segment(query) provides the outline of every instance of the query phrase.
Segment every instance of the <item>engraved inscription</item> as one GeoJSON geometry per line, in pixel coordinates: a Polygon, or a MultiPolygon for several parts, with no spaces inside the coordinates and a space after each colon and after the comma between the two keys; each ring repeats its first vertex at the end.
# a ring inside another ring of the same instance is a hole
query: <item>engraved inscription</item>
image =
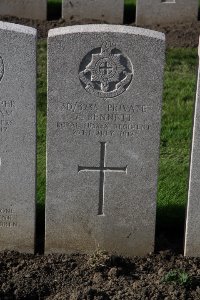
{"type": "Polygon", "coordinates": [[[58,130],[67,130],[71,134],[75,136],[81,136],[112,137],[116,136],[124,139],[129,139],[134,138],[136,134],[144,133],[153,130],[153,126],[150,115],[155,112],[157,112],[161,109],[158,107],[154,108],[152,105],[132,104],[115,104],[107,102],[99,103],[85,103],[81,101],[74,102],[76,103],[67,102],[65,103],[61,102],[59,108],[63,112],[61,116],[67,116],[56,122],[56,126],[58,130]]]}
{"type": "Polygon", "coordinates": [[[0,133],[5,133],[12,124],[13,126],[13,120],[14,112],[16,108],[15,103],[15,101],[11,100],[2,100],[4,101],[0,101],[0,133]]]}
{"type": "MultiPolygon", "coordinates": [[[[0,134],[6,133],[8,129],[12,124],[13,126],[13,120],[14,110],[16,109],[15,104],[16,103],[12,100],[7,99],[5,100],[0,100],[0,134]]],[[[5,69],[4,64],[3,58],[0,55],[0,83],[2,79],[3,78],[5,69]]]]}
{"type": "Polygon", "coordinates": [[[16,227],[18,226],[16,216],[14,213],[13,209],[11,208],[6,208],[4,209],[0,209],[0,227],[5,228],[11,228],[16,227]]]}
{"type": "Polygon", "coordinates": [[[131,62],[129,58],[116,48],[116,45],[110,42],[104,42],[101,48],[95,49],[86,55],[80,65],[79,73],[79,77],[82,84],[85,90],[90,93],[102,98],[112,98],[117,96],[121,94],[127,90],[131,83],[133,76],[133,67],[131,62]]]}
{"type": "Polygon", "coordinates": [[[101,147],[100,150],[100,166],[96,167],[88,166],[90,167],[82,166],[78,166],[78,173],[84,171],[92,171],[92,172],[96,171],[100,172],[99,191],[99,200],[98,215],[102,216],[103,214],[104,216],[104,192],[105,186],[104,188],[105,180],[105,172],[122,172],[127,174],[127,166],[123,167],[107,167],[105,166],[106,154],[106,142],[100,142],[101,147]]]}

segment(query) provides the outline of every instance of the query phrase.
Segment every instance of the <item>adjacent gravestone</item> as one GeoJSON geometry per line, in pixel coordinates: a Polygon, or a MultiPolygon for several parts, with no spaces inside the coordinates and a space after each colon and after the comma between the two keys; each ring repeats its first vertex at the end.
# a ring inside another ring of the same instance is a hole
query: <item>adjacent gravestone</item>
{"type": "MultiPolygon", "coordinates": [[[[189,187],[188,198],[187,217],[186,221],[185,244],[185,256],[200,256],[200,239],[199,235],[200,227],[200,221],[199,217],[200,211],[200,203],[199,199],[200,191],[200,68],[199,66],[197,87],[196,102],[194,120],[193,136],[191,157],[190,170],[189,187]]],[[[199,58],[200,56],[200,45],[199,47],[199,58]]]]}
{"type": "Polygon", "coordinates": [[[35,218],[35,210],[36,142],[36,30],[28,27],[12,24],[0,22],[0,127],[0,227],[0,250],[8,249],[23,252],[34,252],[35,218]]]}
{"type": "Polygon", "coordinates": [[[109,25],[84,25],[50,30],[48,44],[48,120],[47,143],[47,189],[46,212],[46,253],[57,252],[91,252],[98,248],[114,253],[126,255],[143,255],[154,250],[154,239],[156,208],[157,174],[158,169],[162,89],[165,42],[164,34],[148,30],[129,27],[109,25]]]}
{"type": "Polygon", "coordinates": [[[0,15],[2,16],[6,15],[11,16],[15,16],[21,18],[25,18],[42,20],[46,20],[47,16],[47,0],[0,0],[0,15]]]}
{"type": "Polygon", "coordinates": [[[63,0],[62,5],[62,15],[63,19],[67,20],[71,20],[74,21],[86,19],[104,21],[111,23],[122,24],[123,22],[124,8],[124,0],[69,0],[63,0]]]}
{"type": "Polygon", "coordinates": [[[136,13],[136,24],[139,25],[164,24],[169,23],[176,23],[197,21],[198,13],[198,0],[147,0],[137,0],[136,13]]]}

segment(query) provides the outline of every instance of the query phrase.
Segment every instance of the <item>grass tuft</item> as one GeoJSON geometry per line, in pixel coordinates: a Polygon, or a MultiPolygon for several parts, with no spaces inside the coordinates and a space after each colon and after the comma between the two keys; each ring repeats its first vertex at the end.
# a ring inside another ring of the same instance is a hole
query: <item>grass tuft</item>
{"type": "Polygon", "coordinates": [[[178,285],[185,286],[185,287],[190,285],[192,281],[192,279],[189,275],[189,274],[184,271],[180,270],[171,270],[163,277],[162,282],[169,283],[169,284],[172,283],[178,285]]]}

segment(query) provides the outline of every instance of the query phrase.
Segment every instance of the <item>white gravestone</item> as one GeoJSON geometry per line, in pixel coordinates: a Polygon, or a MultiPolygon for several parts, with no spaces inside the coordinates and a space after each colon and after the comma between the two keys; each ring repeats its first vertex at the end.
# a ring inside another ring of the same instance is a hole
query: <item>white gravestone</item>
{"type": "Polygon", "coordinates": [[[68,20],[76,20],[74,21],[80,20],[87,19],[103,21],[110,23],[122,24],[123,22],[124,8],[124,0],[68,0],[63,0],[62,5],[62,15],[63,19],[68,20]]]}
{"type": "MultiPolygon", "coordinates": [[[[200,234],[199,236],[200,228],[200,197],[199,199],[200,191],[200,65],[199,65],[197,86],[196,101],[194,119],[193,136],[191,157],[189,185],[188,200],[187,214],[185,236],[185,255],[187,256],[200,257],[200,234]]],[[[199,47],[199,58],[200,56],[200,45],[199,47]]]]}
{"type": "Polygon", "coordinates": [[[0,221],[0,250],[7,249],[33,253],[34,251],[35,225],[35,198],[36,154],[36,30],[28,27],[12,24],[0,22],[0,121],[0,221]]]}
{"type": "Polygon", "coordinates": [[[57,29],[49,31],[48,52],[48,119],[47,142],[47,188],[46,211],[46,253],[59,252],[92,252],[99,247],[112,253],[127,255],[144,255],[154,250],[154,241],[156,206],[157,178],[159,151],[163,73],[165,46],[164,34],[148,30],[123,26],[105,25],[84,25],[57,29]]]}
{"type": "Polygon", "coordinates": [[[36,19],[41,20],[46,20],[47,16],[47,0],[0,0],[0,15],[2,16],[6,15],[10,16],[14,16],[20,18],[36,19]]]}
{"type": "Polygon", "coordinates": [[[198,13],[198,0],[137,0],[136,9],[136,25],[140,25],[163,24],[172,23],[190,22],[197,21],[198,13]]]}

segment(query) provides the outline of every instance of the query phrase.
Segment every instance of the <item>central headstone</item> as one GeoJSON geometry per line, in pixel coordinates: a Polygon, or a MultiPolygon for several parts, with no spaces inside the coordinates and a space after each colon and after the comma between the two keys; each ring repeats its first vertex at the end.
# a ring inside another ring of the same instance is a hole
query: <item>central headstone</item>
{"type": "Polygon", "coordinates": [[[70,21],[77,21],[86,19],[104,21],[110,23],[118,24],[122,24],[123,22],[124,8],[124,0],[69,0],[63,0],[62,5],[62,15],[63,19],[70,21]]]}
{"type": "Polygon", "coordinates": [[[25,26],[0,22],[0,124],[0,250],[6,249],[34,253],[35,231],[35,197],[36,175],[36,41],[36,30],[25,26]]]}
{"type": "Polygon", "coordinates": [[[57,252],[92,252],[98,247],[113,253],[128,255],[143,255],[154,250],[157,178],[159,151],[162,85],[165,45],[164,35],[160,33],[143,29],[109,25],[89,25],[57,29],[49,31],[48,52],[48,120],[47,143],[47,190],[46,213],[46,253],[57,252]]]}

